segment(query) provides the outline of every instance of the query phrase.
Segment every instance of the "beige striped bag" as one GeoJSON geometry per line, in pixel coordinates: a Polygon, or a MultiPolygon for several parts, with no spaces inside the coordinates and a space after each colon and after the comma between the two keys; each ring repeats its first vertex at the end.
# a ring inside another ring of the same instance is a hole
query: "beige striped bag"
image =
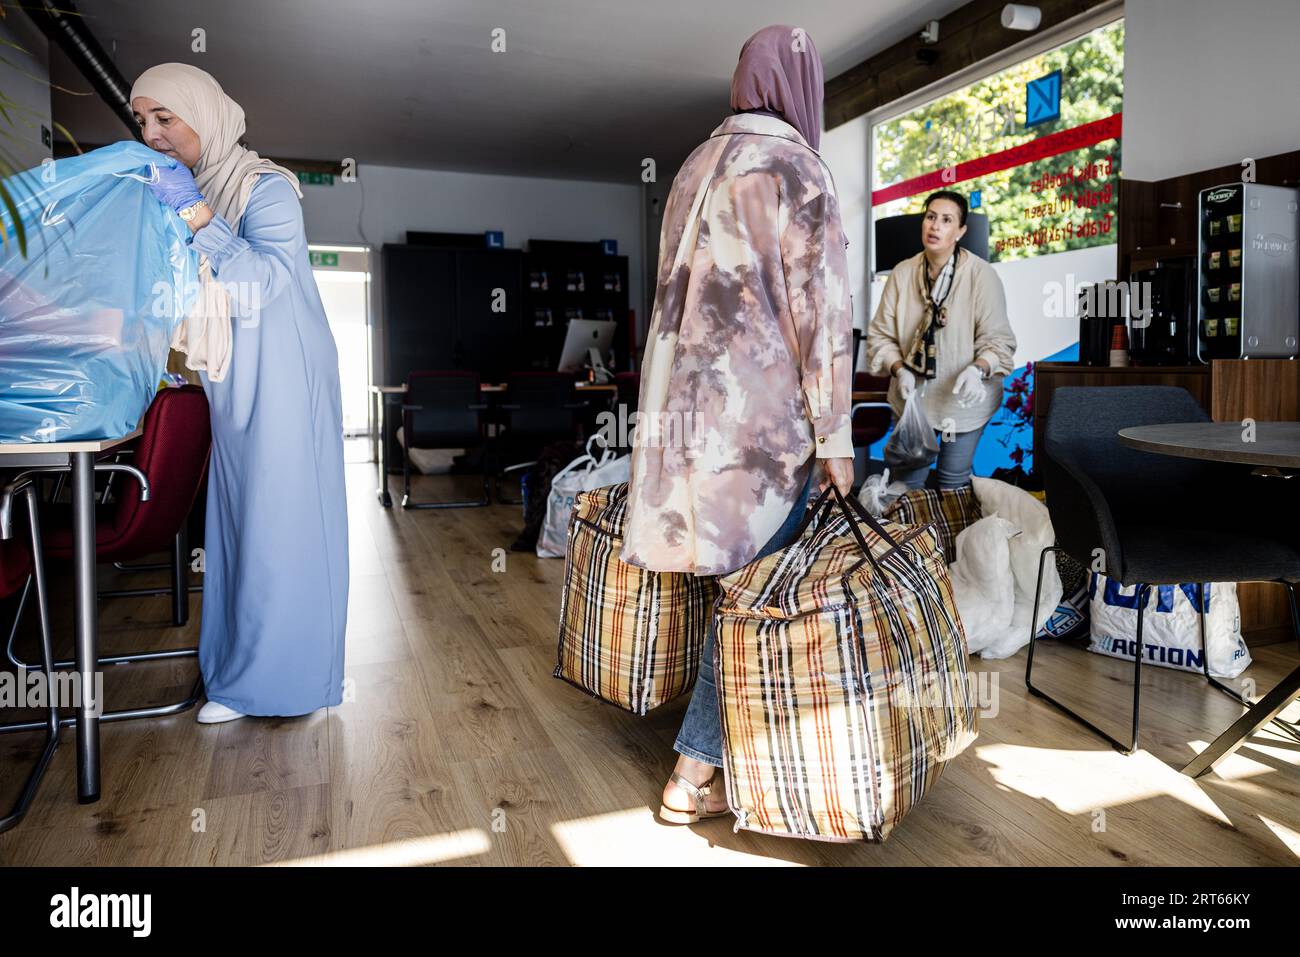
{"type": "Polygon", "coordinates": [[[695,682],[712,607],[719,591],[715,579],[683,573],[653,572],[625,563],[620,559],[627,502],[627,482],[580,493],[570,520],[559,628],[558,664],[553,674],[603,700],[640,715],[689,691],[695,682]]]}
{"type": "Polygon", "coordinates": [[[967,680],[965,637],[955,605],[943,551],[934,526],[882,525],[831,487],[819,497],[793,545],[721,578],[722,593],[715,617],[715,667],[721,700],[727,797],[740,829],[826,841],[883,840],[937,780],[945,764],[976,738],[976,693],[967,680]]]}

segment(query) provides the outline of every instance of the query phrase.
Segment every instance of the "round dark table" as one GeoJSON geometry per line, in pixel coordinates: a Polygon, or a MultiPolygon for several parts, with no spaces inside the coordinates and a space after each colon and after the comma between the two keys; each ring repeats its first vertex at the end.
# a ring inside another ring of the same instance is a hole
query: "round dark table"
{"type": "Polygon", "coordinates": [[[1129,427],[1119,431],[1118,436],[1122,444],[1142,451],[1204,460],[1283,468],[1300,468],[1300,422],[1259,422],[1254,424],[1253,441],[1246,441],[1247,427],[1237,422],[1194,422],[1129,427]]]}

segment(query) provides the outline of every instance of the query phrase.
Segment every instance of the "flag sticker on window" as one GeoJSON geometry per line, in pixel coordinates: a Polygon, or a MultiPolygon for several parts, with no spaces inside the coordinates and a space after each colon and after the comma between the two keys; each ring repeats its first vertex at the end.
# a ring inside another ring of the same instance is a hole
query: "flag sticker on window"
{"type": "Polygon", "coordinates": [[[1060,115],[1061,81],[1061,71],[1057,70],[1031,81],[1026,84],[1026,127],[1058,119],[1060,115]]]}

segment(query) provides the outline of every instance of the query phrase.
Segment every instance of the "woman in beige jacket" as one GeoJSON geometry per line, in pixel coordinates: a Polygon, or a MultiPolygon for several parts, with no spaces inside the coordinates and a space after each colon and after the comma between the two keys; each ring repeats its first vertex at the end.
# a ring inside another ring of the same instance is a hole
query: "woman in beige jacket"
{"type": "MultiPolygon", "coordinates": [[[[958,488],[969,482],[975,450],[984,428],[1002,402],[1002,377],[1012,372],[1017,341],[1008,321],[1002,283],[989,263],[957,245],[966,232],[967,202],[960,193],[944,190],[927,197],[922,227],[923,251],[895,267],[885,285],[878,308],[868,327],[866,343],[869,367],[875,375],[888,371],[891,380],[887,399],[898,416],[915,392],[940,439],[937,467],[939,488],[958,488]]],[[[886,447],[885,462],[891,465],[891,478],[918,489],[926,483],[930,466],[902,467],[891,463],[891,449],[886,447]]]]}

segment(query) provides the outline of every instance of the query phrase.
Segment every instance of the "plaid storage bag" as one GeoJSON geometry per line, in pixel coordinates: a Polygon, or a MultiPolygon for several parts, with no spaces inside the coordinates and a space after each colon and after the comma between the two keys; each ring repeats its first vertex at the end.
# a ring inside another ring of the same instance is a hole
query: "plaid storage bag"
{"type": "Polygon", "coordinates": [[[831,487],[818,498],[793,545],[720,578],[722,593],[715,610],[715,665],[721,705],[727,798],[740,828],[778,835],[830,841],[882,841],[938,779],[945,763],[965,749],[976,737],[976,693],[967,680],[967,651],[939,536],[933,524],[912,527],[874,520],[858,502],[831,487]]]}
{"type": "Polygon", "coordinates": [[[620,560],[626,515],[628,482],[579,493],[570,519],[559,627],[558,662],[554,674],[598,698],[640,715],[686,693],[695,682],[710,615],[719,590],[715,579],[685,573],[648,571],[620,560]]]}

